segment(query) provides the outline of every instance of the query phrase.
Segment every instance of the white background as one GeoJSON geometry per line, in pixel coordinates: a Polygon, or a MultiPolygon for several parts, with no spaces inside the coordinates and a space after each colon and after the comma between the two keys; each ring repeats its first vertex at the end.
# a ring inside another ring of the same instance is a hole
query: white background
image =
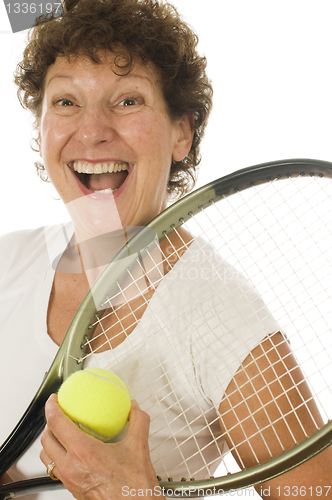
{"type": "MultiPolygon", "coordinates": [[[[215,89],[214,107],[204,143],[203,160],[201,165],[200,184],[247,166],[266,161],[295,157],[305,157],[332,160],[331,129],[332,49],[331,0],[204,0],[173,0],[175,5],[200,36],[200,50],[209,60],[208,70],[215,89]]],[[[33,163],[39,156],[30,150],[31,124],[29,113],[20,107],[12,80],[13,71],[23,48],[26,31],[12,35],[3,2],[0,6],[1,100],[1,207],[0,234],[18,228],[45,225],[62,220],[68,216],[60,201],[55,201],[57,194],[35,176],[33,163]]]]}

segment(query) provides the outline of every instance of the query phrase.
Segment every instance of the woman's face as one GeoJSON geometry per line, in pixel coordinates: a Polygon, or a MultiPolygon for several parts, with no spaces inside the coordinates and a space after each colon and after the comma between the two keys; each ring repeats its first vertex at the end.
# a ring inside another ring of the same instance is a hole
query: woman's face
{"type": "Polygon", "coordinates": [[[119,228],[119,224],[124,227],[144,225],[165,208],[167,186],[172,157],[179,162],[189,153],[193,134],[190,125],[190,118],[186,116],[175,122],[170,120],[156,70],[151,65],[135,64],[128,75],[118,76],[112,70],[113,57],[109,52],[108,57],[104,56],[102,64],[96,64],[84,57],[69,60],[60,56],[47,72],[39,130],[40,150],[48,176],[69,210],[76,226],[88,235],[103,234],[119,228]]]}

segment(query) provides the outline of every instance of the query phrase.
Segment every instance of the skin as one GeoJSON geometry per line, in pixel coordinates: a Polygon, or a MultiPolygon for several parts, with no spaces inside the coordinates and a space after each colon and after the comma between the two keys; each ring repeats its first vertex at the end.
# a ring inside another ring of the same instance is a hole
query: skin
{"type": "Polygon", "coordinates": [[[0,486],[12,482],[12,480],[10,476],[6,473],[0,478],[0,486]]]}

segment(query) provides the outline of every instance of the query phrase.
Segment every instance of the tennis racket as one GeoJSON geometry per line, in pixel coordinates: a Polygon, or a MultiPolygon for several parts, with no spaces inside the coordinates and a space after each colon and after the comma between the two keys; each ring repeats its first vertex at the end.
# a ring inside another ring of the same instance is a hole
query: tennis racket
{"type": "MultiPolygon", "coordinates": [[[[154,467],[166,496],[197,497],[246,487],[265,481],[297,466],[327,447],[332,441],[331,355],[332,351],[332,264],[329,256],[332,246],[332,163],[312,160],[289,160],[259,165],[238,171],[196,190],[170,207],[130,240],[103,272],[85,298],[75,316],[48,374],[23,417],[0,450],[1,474],[5,472],[40,432],[44,424],[44,405],[47,399],[71,373],[86,366],[99,366],[117,373],[128,385],[132,396],[151,417],[149,444],[154,467]]],[[[42,489],[59,488],[61,483],[45,477],[4,486],[0,490],[4,498],[13,498],[42,489]]]]}

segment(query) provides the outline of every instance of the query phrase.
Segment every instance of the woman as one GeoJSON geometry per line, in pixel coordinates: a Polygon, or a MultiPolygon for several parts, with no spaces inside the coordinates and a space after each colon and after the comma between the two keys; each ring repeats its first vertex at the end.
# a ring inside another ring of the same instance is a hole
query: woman
{"type": "MultiPolygon", "coordinates": [[[[199,145],[211,104],[211,88],[205,73],[205,60],[196,53],[196,37],[180,19],[172,8],[149,2],[115,1],[106,2],[83,1],[61,19],[44,21],[34,29],[16,76],[21,103],[34,113],[38,146],[45,168],[38,164],[41,174],[46,174],[58,191],[73,219],[74,227],[52,228],[10,235],[2,238],[2,248],[11,258],[2,264],[3,289],[2,310],[16,311],[9,305],[15,294],[17,305],[17,317],[25,318],[22,325],[16,325],[10,341],[3,351],[8,353],[20,344],[19,333],[27,323],[38,338],[34,366],[25,367],[29,374],[15,397],[22,404],[11,411],[2,427],[1,442],[8,434],[10,429],[28,403],[51,361],[77,308],[101,267],[124,241],[121,236],[114,241],[114,231],[123,228],[142,226],[164,209],[170,196],[180,196],[192,186],[199,160],[199,145]],[[66,251],[58,263],[57,258],[65,250],[66,238],[72,242],[70,248],[80,249],[70,260],[66,251]],[[22,307],[29,296],[29,309],[22,314],[22,307]],[[32,317],[32,310],[40,310],[40,315],[32,317]],[[23,291],[19,299],[17,289],[23,291]],[[100,254],[105,247],[107,255],[100,254]]],[[[40,470],[38,444],[34,444],[32,452],[10,471],[13,480],[22,478],[22,474],[42,474],[45,469],[40,470]]],[[[147,427],[146,416],[137,411],[139,427],[147,427]]],[[[18,361],[24,373],[25,352],[21,352],[18,361]]],[[[7,369],[8,355],[0,361],[3,369],[7,369]]],[[[4,322],[10,329],[10,319],[4,317],[4,322]]],[[[143,451],[147,445],[143,438],[143,451]]]]}
{"type": "MultiPolygon", "coordinates": [[[[143,226],[164,209],[171,197],[180,196],[191,189],[199,159],[199,145],[211,105],[211,88],[205,73],[205,60],[196,53],[196,37],[171,7],[152,1],[112,0],[100,1],[82,0],[60,19],[44,22],[34,29],[16,76],[22,104],[33,112],[36,120],[37,140],[44,167],[39,166],[42,174],[46,173],[66,205],[74,225],[9,235],[1,241],[7,258],[2,261],[2,297],[3,325],[12,332],[3,352],[17,351],[18,361],[27,375],[22,386],[15,382],[18,393],[2,394],[2,398],[20,400],[21,408],[8,404],[9,409],[1,438],[5,438],[31,398],[56,351],[78,306],[103,266],[125,241],[127,229],[143,226]],[[26,351],[37,345],[36,363],[25,367],[26,351]],[[16,349],[28,324],[32,341],[23,349],[16,349]]],[[[84,434],[63,414],[53,395],[46,406],[47,426],[42,436],[41,464],[37,459],[40,445],[37,441],[10,471],[13,480],[26,475],[42,474],[47,466],[49,472],[62,480],[68,492],[55,492],[56,498],[121,498],[128,490],[131,496],[142,496],[142,491],[160,498],[155,468],[150,457],[148,443],[149,417],[133,402],[127,436],[120,443],[103,444],[84,434]]],[[[276,487],[285,484],[313,484],[319,468],[320,480],[327,483],[328,475],[321,466],[325,459],[322,454],[304,471],[299,469],[269,484],[272,498],[277,498],[276,487]]],[[[219,398],[221,414],[228,414],[227,401],[219,398]]],[[[277,353],[280,333],[269,341],[277,353]]],[[[12,360],[2,359],[2,370],[8,370],[12,360]]],[[[225,416],[222,425],[231,427],[225,416]]],[[[252,357],[259,357],[257,350],[252,350],[252,357]]],[[[230,385],[238,383],[241,372],[230,385]]],[[[270,323],[271,333],[277,327],[270,323]]],[[[111,346],[116,348],[121,338],[111,346]]],[[[233,439],[238,439],[235,428],[233,439]]]]}

